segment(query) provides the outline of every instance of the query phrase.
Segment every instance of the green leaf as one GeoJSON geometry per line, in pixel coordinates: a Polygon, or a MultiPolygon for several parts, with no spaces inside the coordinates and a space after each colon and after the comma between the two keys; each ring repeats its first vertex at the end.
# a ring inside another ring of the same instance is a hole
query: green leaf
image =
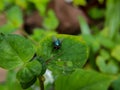
{"type": "Polygon", "coordinates": [[[88,55],[88,48],[85,43],[82,39],[82,38],[78,36],[66,35],[61,35],[57,34],[59,35],[53,35],[53,36],[51,35],[46,37],[42,40],[41,40],[40,44],[40,48],[38,50],[38,55],[43,58],[48,65],[48,68],[54,71],[54,70],[58,70],[58,71],[63,73],[66,72],[74,70],[75,68],[79,68],[83,67],[83,66],[86,62],[88,55]],[[55,37],[61,40],[62,45],[60,49],[59,50],[55,50],[53,44],[53,37],[55,37]]]}
{"type": "Polygon", "coordinates": [[[56,34],[56,32],[50,32],[52,31],[48,32],[50,31],[45,31],[45,30],[40,28],[36,28],[35,30],[34,28],[34,31],[32,35],[31,36],[35,41],[39,42],[45,37],[48,35],[56,34]]]}
{"type": "Polygon", "coordinates": [[[14,27],[13,23],[9,22],[8,21],[5,25],[1,26],[0,27],[0,32],[7,34],[10,33],[14,32],[14,31],[18,29],[15,27],[14,27]]]}
{"type": "Polygon", "coordinates": [[[30,82],[33,78],[40,75],[42,69],[42,65],[36,60],[34,60],[28,63],[18,71],[17,75],[17,79],[22,83],[26,83],[30,82]]]}
{"type": "Polygon", "coordinates": [[[112,86],[113,90],[120,90],[120,76],[118,76],[118,78],[114,81],[113,82],[111,86],[112,86]]]}
{"type": "Polygon", "coordinates": [[[114,48],[115,44],[112,40],[108,38],[101,35],[98,35],[97,38],[98,42],[104,47],[107,49],[111,49],[114,48]]]}
{"type": "Polygon", "coordinates": [[[0,34],[0,67],[7,69],[12,69],[22,65],[29,61],[34,56],[35,50],[35,49],[32,43],[28,40],[23,37],[18,35],[14,35],[10,34],[6,35],[0,34]]]}
{"type": "Polygon", "coordinates": [[[80,16],[79,19],[81,29],[82,35],[90,35],[91,33],[90,34],[90,29],[87,23],[84,18],[85,17],[80,16]]]}
{"type": "Polygon", "coordinates": [[[17,75],[17,79],[18,79],[22,87],[25,89],[29,87],[35,83],[37,75],[38,76],[39,76],[42,70],[42,66],[40,62],[39,64],[39,60],[38,62],[35,58],[34,60],[28,63],[18,71],[17,75]]]}
{"type": "Polygon", "coordinates": [[[99,19],[104,17],[105,11],[104,9],[100,9],[96,7],[91,8],[88,12],[89,16],[94,19],[99,19]]]}
{"type": "Polygon", "coordinates": [[[37,9],[40,13],[41,16],[45,16],[46,12],[46,10],[48,3],[50,0],[31,0],[29,1],[35,4],[33,5],[35,5],[37,9]]]}
{"type": "Polygon", "coordinates": [[[84,6],[87,4],[86,0],[73,0],[73,4],[75,5],[79,5],[84,6]]]}
{"type": "Polygon", "coordinates": [[[55,14],[52,10],[49,10],[47,16],[44,20],[43,23],[43,27],[48,30],[54,30],[58,27],[59,23],[59,22],[55,14]]]}
{"type": "Polygon", "coordinates": [[[107,60],[106,58],[102,56],[98,56],[96,60],[96,63],[101,72],[109,74],[117,74],[119,71],[119,66],[114,60],[110,59],[107,60]]]}
{"type": "Polygon", "coordinates": [[[86,35],[83,34],[82,36],[84,40],[85,40],[87,44],[91,49],[94,53],[98,51],[100,49],[100,45],[98,41],[95,36],[89,35],[86,34],[86,35]]]}
{"type": "Polygon", "coordinates": [[[98,73],[93,71],[77,70],[70,75],[65,75],[67,76],[63,75],[59,76],[55,82],[55,90],[107,90],[112,80],[111,77],[103,75],[104,74],[100,74],[98,73]]]}
{"type": "Polygon", "coordinates": [[[111,54],[113,58],[114,57],[116,60],[120,61],[120,45],[118,45],[112,50],[111,54]]]}
{"type": "Polygon", "coordinates": [[[1,0],[0,3],[0,11],[3,11],[5,7],[4,2],[5,1],[1,0]]]}
{"type": "Polygon", "coordinates": [[[114,38],[115,38],[117,33],[119,33],[120,25],[119,20],[120,22],[120,11],[119,13],[120,0],[107,0],[107,4],[106,17],[105,25],[108,29],[108,34],[110,38],[114,40],[114,38]]]}
{"type": "Polygon", "coordinates": [[[17,3],[15,4],[25,9],[27,8],[27,0],[16,0],[13,2],[17,3]]]}
{"type": "Polygon", "coordinates": [[[13,7],[6,11],[6,16],[9,22],[10,21],[14,26],[14,27],[19,28],[22,26],[23,22],[23,17],[21,9],[17,6],[13,6],[13,7]]]}

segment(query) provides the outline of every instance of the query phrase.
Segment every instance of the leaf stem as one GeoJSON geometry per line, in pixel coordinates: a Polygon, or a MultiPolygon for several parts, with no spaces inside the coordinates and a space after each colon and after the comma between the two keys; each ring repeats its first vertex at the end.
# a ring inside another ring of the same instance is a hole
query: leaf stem
{"type": "Polygon", "coordinates": [[[39,79],[40,86],[40,90],[44,90],[44,83],[45,79],[44,76],[40,76],[39,79]]]}

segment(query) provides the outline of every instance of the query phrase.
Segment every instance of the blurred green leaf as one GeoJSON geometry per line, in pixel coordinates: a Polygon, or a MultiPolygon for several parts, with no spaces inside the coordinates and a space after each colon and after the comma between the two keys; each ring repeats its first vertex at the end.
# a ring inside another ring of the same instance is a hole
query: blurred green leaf
{"type": "Polygon", "coordinates": [[[98,56],[96,60],[96,63],[100,71],[104,73],[113,74],[117,74],[119,71],[119,66],[118,65],[114,60],[110,59],[107,60],[106,58],[102,56],[98,56]]]}
{"type": "Polygon", "coordinates": [[[57,26],[58,28],[59,22],[55,14],[52,10],[50,10],[46,13],[48,13],[47,16],[46,18],[45,16],[43,23],[43,27],[48,30],[56,30],[57,26]]]}
{"type": "Polygon", "coordinates": [[[103,36],[104,35],[99,35],[98,34],[97,39],[101,46],[105,47],[106,49],[110,49],[114,48],[115,44],[112,40],[108,38],[103,36]]]}
{"type": "Polygon", "coordinates": [[[7,69],[12,69],[22,65],[30,60],[33,56],[35,52],[35,49],[32,43],[28,40],[21,36],[17,35],[7,34],[9,35],[0,34],[0,67],[7,69]]]}
{"type": "Polygon", "coordinates": [[[83,35],[90,35],[90,29],[87,23],[83,17],[81,16],[80,15],[79,20],[80,26],[82,34],[83,35]]]}
{"type": "Polygon", "coordinates": [[[25,9],[27,8],[27,0],[14,0],[16,4],[17,5],[25,9]]]}
{"type": "Polygon", "coordinates": [[[101,4],[104,4],[102,3],[106,0],[99,0],[97,1],[101,4]]]}
{"type": "Polygon", "coordinates": [[[1,0],[0,3],[0,11],[3,11],[5,7],[4,2],[4,0],[1,0]]]}
{"type": "Polygon", "coordinates": [[[34,31],[32,35],[31,36],[35,41],[39,42],[45,37],[48,35],[56,34],[56,32],[48,31],[45,30],[40,28],[36,28],[35,30],[34,28],[34,31]]]}
{"type": "Polygon", "coordinates": [[[113,58],[114,57],[116,60],[120,61],[120,45],[118,45],[112,50],[111,54],[113,58]]]}
{"type": "Polygon", "coordinates": [[[70,70],[70,72],[76,68],[80,68],[83,67],[83,66],[86,62],[88,55],[88,48],[85,43],[81,38],[82,37],[77,36],[67,35],[61,35],[57,34],[59,35],[51,35],[46,37],[42,40],[41,40],[40,44],[40,48],[38,50],[38,55],[44,59],[48,64],[48,68],[53,71],[58,70],[58,71],[63,73],[65,72],[69,72],[70,70]],[[55,50],[53,45],[53,41],[54,41],[53,37],[55,37],[61,40],[62,41],[62,45],[60,49],[59,50],[55,50]]]}
{"type": "Polygon", "coordinates": [[[96,73],[98,72],[90,71],[81,70],[77,70],[70,75],[65,75],[67,76],[63,75],[59,76],[55,82],[55,90],[107,90],[112,80],[109,76],[106,76],[102,74],[96,73]]]}
{"type": "Polygon", "coordinates": [[[85,6],[87,4],[86,0],[73,0],[73,4],[77,6],[80,5],[81,6],[85,6]]]}
{"type": "Polygon", "coordinates": [[[46,12],[47,5],[50,0],[30,0],[30,2],[34,3],[34,4],[39,12],[40,12],[40,15],[44,17],[46,12]]]}
{"type": "Polygon", "coordinates": [[[89,35],[82,35],[83,39],[86,41],[87,45],[91,48],[94,53],[95,53],[100,49],[100,45],[95,36],[89,35]]]}
{"type": "Polygon", "coordinates": [[[12,23],[15,28],[20,28],[22,26],[23,22],[23,17],[21,9],[17,6],[13,6],[13,7],[7,10],[6,13],[7,20],[12,23]]]}
{"type": "Polygon", "coordinates": [[[106,20],[105,24],[108,29],[108,33],[110,34],[108,34],[111,39],[114,39],[115,38],[117,33],[119,33],[120,25],[119,21],[120,23],[120,9],[119,11],[120,4],[120,0],[107,0],[107,5],[106,16],[106,20]]]}
{"type": "Polygon", "coordinates": [[[118,77],[114,82],[113,80],[112,86],[113,90],[120,90],[120,76],[118,76],[118,77]]]}
{"type": "Polygon", "coordinates": [[[89,16],[94,19],[99,19],[104,17],[105,10],[104,9],[100,9],[96,7],[91,8],[88,12],[89,16]]]}

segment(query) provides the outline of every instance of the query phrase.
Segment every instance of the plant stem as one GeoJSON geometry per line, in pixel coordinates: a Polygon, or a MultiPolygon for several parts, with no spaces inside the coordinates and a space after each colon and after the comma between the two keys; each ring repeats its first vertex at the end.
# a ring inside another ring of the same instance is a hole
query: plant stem
{"type": "Polygon", "coordinates": [[[40,76],[39,79],[40,86],[40,90],[44,90],[44,83],[45,79],[44,76],[40,76]]]}

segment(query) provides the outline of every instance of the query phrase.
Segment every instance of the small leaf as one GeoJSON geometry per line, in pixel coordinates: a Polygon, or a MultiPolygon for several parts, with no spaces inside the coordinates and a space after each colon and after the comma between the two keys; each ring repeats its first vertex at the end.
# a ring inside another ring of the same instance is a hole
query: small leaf
{"type": "Polygon", "coordinates": [[[28,63],[22,68],[18,71],[17,75],[17,79],[21,82],[19,83],[28,83],[34,79],[35,77],[40,75],[42,69],[42,65],[36,60],[34,60],[28,63]]]}
{"type": "Polygon", "coordinates": [[[21,9],[17,6],[14,6],[7,11],[6,12],[6,16],[8,20],[9,21],[15,26],[13,27],[20,28],[22,26],[23,22],[23,17],[21,9]]]}
{"type": "Polygon", "coordinates": [[[119,67],[117,63],[113,60],[109,59],[108,60],[104,57],[102,56],[98,56],[96,60],[97,65],[101,72],[111,74],[117,74],[119,71],[119,67]]]}
{"type": "Polygon", "coordinates": [[[57,18],[55,14],[52,10],[49,10],[48,13],[47,17],[44,19],[43,25],[45,29],[50,30],[54,30],[58,27],[59,23],[57,18]]]}
{"type": "Polygon", "coordinates": [[[55,90],[107,90],[112,80],[111,77],[103,75],[104,74],[100,74],[98,73],[93,71],[77,70],[70,75],[63,75],[59,76],[55,82],[55,90]]]}
{"type": "Polygon", "coordinates": [[[34,60],[28,63],[22,68],[18,71],[17,75],[17,79],[18,79],[23,89],[27,89],[28,88],[36,82],[38,76],[39,78],[40,75],[42,70],[42,66],[40,62],[35,59],[34,60]]]}
{"type": "Polygon", "coordinates": [[[111,54],[116,60],[120,61],[120,45],[118,45],[112,50],[111,54]]]}
{"type": "Polygon", "coordinates": [[[88,55],[88,48],[85,43],[81,38],[82,37],[77,36],[67,35],[55,35],[56,37],[57,38],[61,40],[62,41],[62,45],[59,50],[55,50],[54,47],[53,43],[54,39],[53,41],[53,35],[52,37],[51,35],[46,37],[42,40],[41,40],[40,44],[40,48],[38,50],[38,55],[43,58],[48,65],[49,69],[52,69],[54,72],[54,70],[58,70],[60,72],[65,72],[74,70],[74,68],[78,68],[79,66],[79,68],[83,67],[83,66],[86,62],[88,55]]]}
{"type": "Polygon", "coordinates": [[[0,67],[7,69],[12,69],[22,65],[27,62],[31,60],[30,59],[34,56],[35,50],[35,49],[32,43],[28,40],[23,37],[18,35],[14,35],[10,34],[6,35],[0,34],[0,67]]]}

